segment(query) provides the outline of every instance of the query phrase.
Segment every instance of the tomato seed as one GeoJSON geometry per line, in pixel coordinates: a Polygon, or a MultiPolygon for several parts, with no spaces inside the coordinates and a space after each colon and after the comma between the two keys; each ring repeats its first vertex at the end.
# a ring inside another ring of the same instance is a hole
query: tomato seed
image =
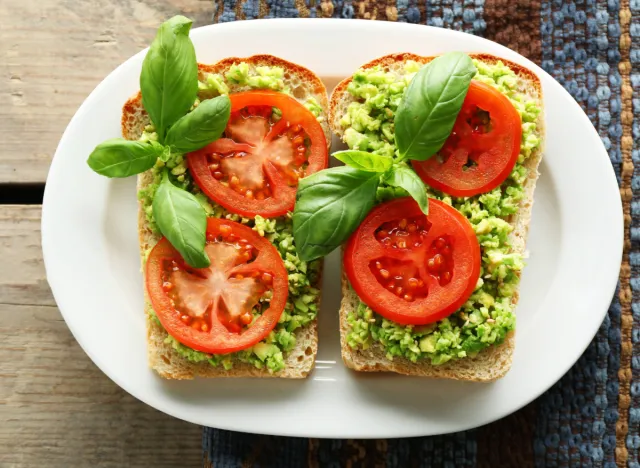
{"type": "Polygon", "coordinates": [[[245,194],[245,196],[249,199],[253,199],[254,197],[253,191],[249,190],[247,190],[245,194]]]}
{"type": "Polygon", "coordinates": [[[174,286],[173,285],[171,282],[163,282],[163,284],[162,286],[164,291],[167,292],[172,290],[174,286]]]}
{"type": "Polygon", "coordinates": [[[404,296],[404,300],[405,300],[409,302],[413,301],[413,296],[412,296],[409,294],[405,294],[404,296]]]}
{"type": "Polygon", "coordinates": [[[380,269],[380,276],[381,274],[382,278],[387,279],[390,277],[390,274],[388,270],[384,269],[380,269]]]}
{"type": "Polygon", "coordinates": [[[249,312],[245,313],[241,316],[241,322],[245,325],[246,325],[250,324],[252,320],[252,316],[249,312]]]}
{"type": "Polygon", "coordinates": [[[304,139],[300,134],[292,139],[292,145],[298,147],[303,144],[304,140],[304,139]]]}
{"type": "Polygon", "coordinates": [[[258,192],[258,193],[255,198],[261,201],[265,199],[265,195],[264,192],[258,192]]]}
{"type": "Polygon", "coordinates": [[[203,332],[207,332],[209,329],[208,325],[206,323],[201,325],[201,329],[203,332]]]}
{"type": "Polygon", "coordinates": [[[402,240],[397,243],[398,247],[399,248],[403,249],[407,247],[406,241],[402,240]]]}
{"type": "Polygon", "coordinates": [[[267,285],[271,284],[273,279],[272,275],[268,273],[263,273],[261,278],[263,283],[267,285]]]}
{"type": "Polygon", "coordinates": [[[237,186],[239,184],[239,180],[237,176],[233,175],[230,179],[229,182],[231,186],[237,186]]]}
{"type": "Polygon", "coordinates": [[[444,257],[440,254],[436,254],[433,258],[435,266],[438,268],[440,268],[444,262],[444,257]]]}
{"type": "Polygon", "coordinates": [[[240,274],[236,274],[235,278],[239,280],[243,279],[244,277],[244,276],[240,274]]]}
{"type": "Polygon", "coordinates": [[[418,281],[418,285],[421,289],[424,285],[424,281],[421,279],[419,279],[418,281]]]}
{"type": "Polygon", "coordinates": [[[446,245],[446,241],[442,238],[438,238],[435,243],[436,248],[441,249],[446,245]]]}
{"type": "Polygon", "coordinates": [[[434,258],[430,258],[427,263],[428,269],[432,271],[434,271],[436,268],[435,262],[434,258]]]}
{"type": "Polygon", "coordinates": [[[408,225],[407,229],[409,233],[413,233],[417,230],[417,226],[413,223],[408,225]]]}
{"type": "Polygon", "coordinates": [[[404,229],[406,228],[408,223],[407,219],[402,219],[399,223],[399,225],[400,229],[404,229]]]}
{"type": "Polygon", "coordinates": [[[393,281],[391,282],[387,285],[387,287],[390,291],[394,291],[395,287],[395,283],[393,281]]]}
{"type": "Polygon", "coordinates": [[[402,296],[404,291],[404,289],[400,286],[395,289],[395,293],[399,296],[402,296]]]}
{"type": "Polygon", "coordinates": [[[448,270],[441,275],[442,282],[443,281],[447,283],[451,280],[451,274],[448,270]]]}
{"type": "Polygon", "coordinates": [[[223,173],[218,171],[213,173],[213,177],[218,180],[221,180],[223,177],[223,173]]]}
{"type": "Polygon", "coordinates": [[[382,266],[381,262],[377,261],[376,261],[375,265],[378,270],[379,270],[383,267],[382,266]]]}
{"type": "Polygon", "coordinates": [[[382,239],[383,238],[387,238],[389,234],[386,230],[382,230],[378,232],[378,238],[382,239]]]}
{"type": "Polygon", "coordinates": [[[227,225],[221,225],[219,229],[221,234],[224,236],[226,236],[230,234],[232,229],[231,230],[231,226],[227,225]]]}
{"type": "Polygon", "coordinates": [[[451,251],[450,247],[447,245],[442,249],[442,253],[445,255],[450,255],[451,251]]]}
{"type": "Polygon", "coordinates": [[[409,278],[409,281],[408,279],[407,283],[410,288],[414,288],[418,287],[418,281],[417,279],[412,277],[413,278],[409,278]]]}

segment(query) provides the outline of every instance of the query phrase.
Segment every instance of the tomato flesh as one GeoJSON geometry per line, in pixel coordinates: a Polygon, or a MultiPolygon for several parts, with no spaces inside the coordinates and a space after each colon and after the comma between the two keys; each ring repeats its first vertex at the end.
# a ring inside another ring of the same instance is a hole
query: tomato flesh
{"type": "Polygon", "coordinates": [[[412,161],[413,167],[426,184],[445,193],[458,197],[466,197],[488,192],[502,184],[510,174],[518,159],[522,134],[521,120],[519,114],[509,99],[492,86],[476,81],[472,81],[461,110],[457,118],[452,132],[439,152],[426,161],[412,161]]]}
{"type": "Polygon", "coordinates": [[[434,322],[451,314],[464,304],[475,288],[480,272],[480,248],[473,229],[467,219],[455,209],[437,200],[431,199],[429,216],[424,216],[412,198],[401,198],[376,206],[347,241],[344,258],[345,273],[354,289],[362,301],[382,316],[397,323],[420,325],[434,322]]]}
{"type": "Polygon", "coordinates": [[[266,91],[252,91],[231,95],[231,115],[223,137],[204,148],[187,156],[190,171],[196,183],[210,198],[230,211],[248,217],[259,215],[266,217],[280,216],[293,209],[297,185],[300,178],[327,167],[328,157],[325,135],[320,125],[310,112],[293,98],[281,93],[266,91]]]}
{"type": "Polygon", "coordinates": [[[264,338],[275,326],[286,304],[288,293],[288,276],[281,258],[274,246],[248,227],[228,220],[208,218],[206,251],[212,263],[207,268],[195,269],[187,265],[178,253],[164,237],[151,251],[147,265],[147,287],[151,301],[158,318],[169,334],[190,348],[208,353],[223,354],[249,348],[264,338]],[[269,291],[271,296],[268,302],[260,301],[269,291]]]}

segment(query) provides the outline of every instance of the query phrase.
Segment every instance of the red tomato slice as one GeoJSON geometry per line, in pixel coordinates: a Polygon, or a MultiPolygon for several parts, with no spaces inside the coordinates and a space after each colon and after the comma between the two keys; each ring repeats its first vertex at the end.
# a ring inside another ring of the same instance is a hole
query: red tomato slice
{"type": "Polygon", "coordinates": [[[328,157],[326,138],[322,128],[313,114],[295,99],[282,93],[267,91],[250,91],[230,95],[231,103],[231,114],[224,137],[202,149],[188,155],[188,165],[195,182],[207,196],[230,211],[248,217],[259,215],[266,217],[277,217],[293,210],[298,179],[327,167],[328,157]],[[276,121],[273,115],[273,108],[281,111],[281,117],[276,121]]]}
{"type": "Polygon", "coordinates": [[[516,163],[520,150],[522,131],[520,116],[509,99],[492,86],[476,81],[472,81],[461,110],[454,125],[453,131],[439,152],[427,161],[413,161],[413,166],[424,182],[433,188],[456,197],[466,197],[488,192],[499,186],[508,177],[516,163]]]}
{"type": "Polygon", "coordinates": [[[430,199],[428,217],[423,214],[414,200],[408,197],[397,199],[381,204],[374,208],[348,240],[344,255],[344,269],[353,288],[363,302],[380,315],[397,323],[418,325],[431,323],[449,316],[463,305],[475,289],[480,272],[480,248],[472,226],[464,216],[453,208],[437,200],[430,199]]]}
{"type": "Polygon", "coordinates": [[[267,240],[248,227],[229,220],[209,218],[207,228],[207,242],[205,250],[211,260],[211,266],[201,269],[190,268],[165,238],[161,239],[151,252],[146,266],[146,285],[154,309],[160,321],[169,334],[188,347],[202,352],[220,354],[234,352],[248,348],[265,338],[278,322],[288,299],[288,274],[277,249],[267,240]],[[269,302],[258,302],[270,290],[272,296],[269,302]],[[251,311],[262,308],[261,314],[255,321],[251,311]]]}

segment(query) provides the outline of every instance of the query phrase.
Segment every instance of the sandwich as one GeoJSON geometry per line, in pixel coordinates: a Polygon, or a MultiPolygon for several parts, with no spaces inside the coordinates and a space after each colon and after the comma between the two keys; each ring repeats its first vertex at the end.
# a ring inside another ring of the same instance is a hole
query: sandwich
{"type": "Polygon", "coordinates": [[[301,181],[294,218],[294,233],[301,258],[313,259],[343,244],[342,300],[339,314],[342,356],[347,367],[364,372],[385,371],[409,375],[486,382],[503,377],[511,366],[514,347],[518,286],[526,255],[525,246],[544,139],[542,88],[538,77],[525,67],[491,55],[454,53],[428,58],[408,53],[385,56],[366,64],[338,85],[330,99],[329,122],[332,130],[350,149],[333,154],[346,166],[324,170],[301,181]],[[325,232],[310,212],[329,203],[342,207],[335,215],[326,210],[320,215],[334,228],[325,232]],[[332,184],[333,200],[325,188],[332,184]]]}
{"type": "Polygon", "coordinates": [[[100,143],[87,162],[94,171],[109,177],[137,176],[139,209],[138,226],[143,277],[149,366],[165,379],[191,379],[195,377],[262,377],[305,378],[313,367],[317,350],[317,316],[320,298],[321,259],[307,262],[298,258],[292,233],[292,212],[299,179],[327,167],[329,140],[327,91],[319,78],[306,68],[269,55],[225,59],[213,64],[198,64],[189,34],[192,21],[179,15],[162,24],[143,64],[139,92],[125,103],[122,112],[122,138],[100,143]]]}

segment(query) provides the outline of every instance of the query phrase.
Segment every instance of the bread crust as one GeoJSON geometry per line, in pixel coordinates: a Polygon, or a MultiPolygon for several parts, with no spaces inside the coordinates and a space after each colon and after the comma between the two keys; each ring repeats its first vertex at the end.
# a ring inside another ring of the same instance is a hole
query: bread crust
{"type": "MultiPolygon", "coordinates": [[[[272,374],[265,369],[258,369],[252,365],[233,359],[233,368],[227,371],[221,366],[214,367],[205,361],[197,363],[190,362],[179,354],[170,344],[164,343],[168,333],[154,318],[153,310],[145,286],[144,295],[147,334],[149,366],[163,378],[183,380],[198,377],[210,378],[217,377],[233,377],[288,378],[297,379],[306,378],[314,365],[317,352],[317,319],[295,331],[296,347],[285,356],[285,367],[282,371],[272,374]]],[[[326,89],[320,78],[309,70],[301,66],[270,55],[256,55],[245,58],[227,58],[214,64],[198,64],[200,77],[205,73],[224,73],[231,65],[241,62],[249,63],[250,68],[261,66],[279,66],[285,70],[285,83],[289,85],[299,102],[313,96],[324,111],[326,117],[328,107],[328,97],[326,89]]],[[[144,128],[150,121],[142,105],[141,93],[139,91],[125,103],[122,111],[121,126],[123,138],[136,141],[141,135],[144,128]]],[[[138,230],[143,280],[145,275],[145,252],[159,241],[160,236],[151,230],[141,202],[139,202],[138,215],[138,230]]],[[[143,189],[153,183],[153,176],[150,170],[138,175],[137,190],[143,189]]],[[[321,124],[329,148],[331,140],[329,126],[326,118],[321,124]]],[[[249,88],[235,85],[230,87],[231,93],[243,91],[249,88]]],[[[320,273],[316,288],[320,289],[320,273]]]]}
{"type": "MultiPolygon", "coordinates": [[[[466,358],[452,361],[436,366],[425,360],[414,363],[404,357],[395,357],[391,360],[387,359],[382,345],[376,341],[367,350],[353,349],[348,346],[346,337],[350,330],[346,316],[359,305],[359,298],[349,286],[344,270],[342,276],[342,299],[340,311],[340,330],[342,358],[348,368],[364,372],[392,372],[407,375],[468,381],[491,382],[504,376],[511,368],[515,343],[515,332],[510,332],[500,346],[491,346],[481,352],[474,358],[466,358]]],[[[509,238],[513,251],[524,254],[533,203],[533,195],[539,174],[538,169],[544,150],[544,112],[541,112],[537,122],[542,144],[526,159],[525,166],[528,170],[528,178],[524,184],[525,196],[521,202],[518,211],[507,220],[514,228],[509,238]]],[[[518,64],[490,54],[468,54],[473,58],[489,64],[494,64],[500,61],[514,71],[519,79],[520,91],[536,101],[540,107],[544,110],[542,86],[539,77],[532,71],[518,64]]],[[[329,106],[329,122],[332,131],[340,137],[343,133],[339,121],[349,103],[354,100],[347,92],[347,87],[352,80],[350,76],[338,84],[332,94],[329,106]]],[[[397,53],[378,58],[362,66],[363,70],[378,66],[388,71],[396,70],[406,61],[411,60],[421,63],[427,63],[436,57],[425,57],[410,53],[397,53]]],[[[513,302],[515,307],[518,301],[518,293],[516,291],[513,302]]]]}

